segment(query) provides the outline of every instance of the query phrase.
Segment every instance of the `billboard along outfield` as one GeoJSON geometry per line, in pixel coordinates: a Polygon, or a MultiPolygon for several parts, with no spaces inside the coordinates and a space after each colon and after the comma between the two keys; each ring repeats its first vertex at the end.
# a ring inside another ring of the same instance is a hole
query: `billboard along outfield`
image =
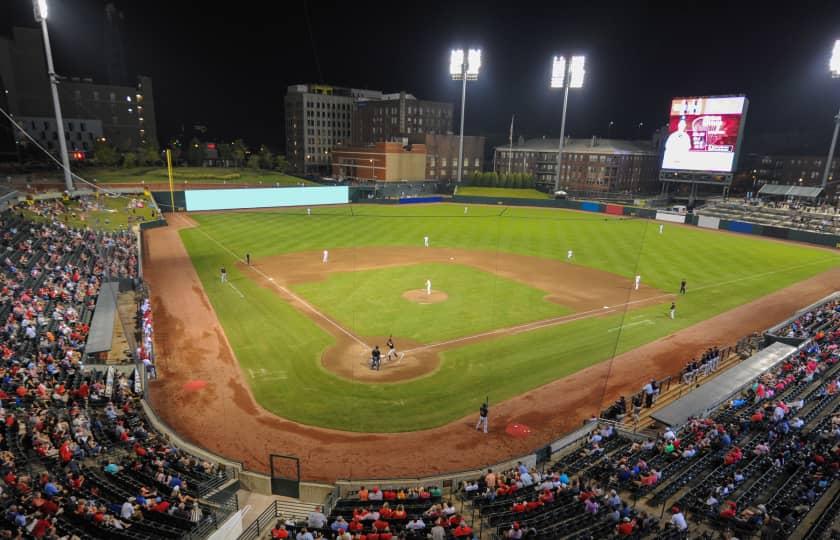
{"type": "Polygon", "coordinates": [[[300,187],[241,189],[223,189],[189,190],[185,191],[186,207],[187,211],[198,211],[264,208],[298,206],[311,206],[345,204],[349,203],[349,188],[345,186],[325,186],[321,187],[300,187]]]}

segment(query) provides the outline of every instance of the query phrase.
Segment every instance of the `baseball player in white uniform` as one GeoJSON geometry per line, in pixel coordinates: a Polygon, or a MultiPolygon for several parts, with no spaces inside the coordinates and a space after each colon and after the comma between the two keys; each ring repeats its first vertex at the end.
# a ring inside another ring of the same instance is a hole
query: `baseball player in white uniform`
{"type": "Polygon", "coordinates": [[[641,277],[640,275],[636,275],[635,278],[634,288],[635,290],[639,290],[640,285],[641,277]]]}
{"type": "Polygon", "coordinates": [[[571,260],[573,257],[573,250],[569,249],[567,252],[567,260],[571,260]]]}
{"type": "Polygon", "coordinates": [[[311,215],[311,208],[307,208],[307,215],[311,215]]]}
{"type": "Polygon", "coordinates": [[[425,247],[429,247],[429,238],[428,236],[424,236],[424,243],[425,247]]]}
{"type": "Polygon", "coordinates": [[[328,263],[329,254],[328,250],[324,249],[323,254],[322,263],[328,263]]]}
{"type": "Polygon", "coordinates": [[[664,224],[660,224],[659,227],[659,233],[660,235],[663,234],[664,228],[664,224]]]}
{"type": "Polygon", "coordinates": [[[431,281],[428,279],[427,278],[426,285],[426,289],[427,295],[429,295],[431,294],[432,286],[431,281]]]}

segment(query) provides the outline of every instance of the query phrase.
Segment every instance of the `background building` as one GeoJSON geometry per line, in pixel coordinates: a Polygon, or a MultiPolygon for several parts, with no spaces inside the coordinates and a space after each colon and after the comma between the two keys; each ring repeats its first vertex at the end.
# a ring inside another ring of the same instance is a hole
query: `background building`
{"type": "MultiPolygon", "coordinates": [[[[427,155],[426,162],[426,180],[432,180],[452,182],[457,181],[457,174],[459,150],[459,136],[451,134],[436,134],[425,133],[408,135],[407,140],[413,144],[421,144],[425,146],[427,155]]],[[[484,159],[485,137],[477,136],[464,136],[464,156],[463,179],[475,172],[481,172],[484,167],[484,159]]]]}
{"type": "MultiPolygon", "coordinates": [[[[760,185],[766,183],[811,186],[820,186],[826,162],[826,156],[800,155],[783,155],[747,154],[741,157],[739,169],[741,173],[747,175],[760,185]]],[[[832,182],[836,179],[840,179],[840,158],[835,158],[830,169],[828,182],[832,182]]]]}
{"type": "Polygon", "coordinates": [[[381,182],[426,180],[426,147],[421,144],[406,145],[396,142],[379,142],[374,145],[368,146],[336,148],[333,152],[332,171],[333,177],[342,180],[348,180],[365,182],[376,181],[381,182]]]}
{"type": "MultiPolygon", "coordinates": [[[[594,138],[590,139],[567,139],[564,145],[560,183],[561,189],[575,193],[653,193],[659,189],[658,173],[659,167],[659,154],[654,144],[643,141],[629,141],[594,138]]],[[[555,180],[559,139],[540,138],[520,141],[512,147],[508,145],[495,147],[493,170],[499,173],[524,173],[534,175],[537,184],[553,187],[555,180]]]]}
{"type": "MultiPolygon", "coordinates": [[[[101,127],[101,135],[109,143],[122,150],[132,149],[147,142],[157,144],[157,132],[152,81],[149,77],[139,76],[135,85],[107,85],[94,83],[90,78],[63,77],[58,87],[63,116],[92,127],[97,121],[101,127]]],[[[42,37],[38,29],[14,27],[11,38],[0,38],[0,91],[5,92],[10,113],[17,118],[38,122],[52,122],[54,128],[54,114],[45,64],[42,37]]],[[[65,134],[70,148],[74,146],[75,130],[68,130],[65,134]]],[[[93,150],[92,145],[80,149],[93,150]]],[[[54,149],[58,148],[56,137],[54,149]]]]}
{"type": "Polygon", "coordinates": [[[289,85],[285,98],[286,158],[295,172],[328,174],[334,148],[342,146],[362,146],[384,141],[401,141],[409,135],[429,133],[451,133],[452,117],[452,104],[417,100],[413,95],[403,92],[392,94],[384,94],[380,91],[348,88],[328,85],[308,84],[289,85]]]}
{"type": "Polygon", "coordinates": [[[384,94],[380,100],[361,100],[357,101],[353,115],[352,141],[353,145],[366,144],[381,141],[389,141],[418,134],[452,134],[453,108],[452,103],[419,100],[411,94],[401,92],[397,94],[384,94]]]}

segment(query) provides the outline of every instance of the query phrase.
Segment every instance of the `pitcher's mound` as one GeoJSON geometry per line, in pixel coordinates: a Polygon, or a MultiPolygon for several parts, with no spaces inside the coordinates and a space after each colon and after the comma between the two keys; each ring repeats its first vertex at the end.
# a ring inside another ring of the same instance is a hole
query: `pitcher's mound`
{"type": "Polygon", "coordinates": [[[425,289],[419,289],[417,290],[410,290],[403,293],[402,297],[410,301],[422,304],[430,304],[443,302],[448,299],[448,295],[445,292],[433,290],[428,295],[425,289]]]}

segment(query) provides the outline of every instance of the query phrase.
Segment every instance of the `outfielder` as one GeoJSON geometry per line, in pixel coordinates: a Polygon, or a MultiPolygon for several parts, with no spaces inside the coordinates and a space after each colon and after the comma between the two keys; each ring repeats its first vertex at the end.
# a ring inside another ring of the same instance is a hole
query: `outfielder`
{"type": "Polygon", "coordinates": [[[635,276],[634,288],[635,290],[639,290],[641,278],[640,274],[635,276]]]}
{"type": "Polygon", "coordinates": [[[222,267],[220,271],[220,276],[222,284],[227,282],[227,273],[225,267],[222,267]]]}
{"type": "Polygon", "coordinates": [[[663,234],[664,228],[664,224],[660,224],[659,227],[659,233],[660,235],[663,234]]]}
{"type": "Polygon", "coordinates": [[[307,215],[311,215],[311,208],[307,208],[307,215]]]}
{"type": "Polygon", "coordinates": [[[424,236],[424,243],[425,247],[429,248],[429,238],[428,236],[424,236]]]}
{"type": "Polygon", "coordinates": [[[672,320],[675,318],[675,311],[676,309],[675,302],[672,302],[672,303],[669,310],[669,315],[672,320]]]}
{"type": "Polygon", "coordinates": [[[322,263],[328,263],[328,261],[329,255],[328,250],[324,249],[323,254],[322,263]]]}
{"type": "Polygon", "coordinates": [[[431,281],[428,279],[427,278],[426,285],[426,289],[427,295],[429,295],[431,294],[432,286],[431,281]]]}

